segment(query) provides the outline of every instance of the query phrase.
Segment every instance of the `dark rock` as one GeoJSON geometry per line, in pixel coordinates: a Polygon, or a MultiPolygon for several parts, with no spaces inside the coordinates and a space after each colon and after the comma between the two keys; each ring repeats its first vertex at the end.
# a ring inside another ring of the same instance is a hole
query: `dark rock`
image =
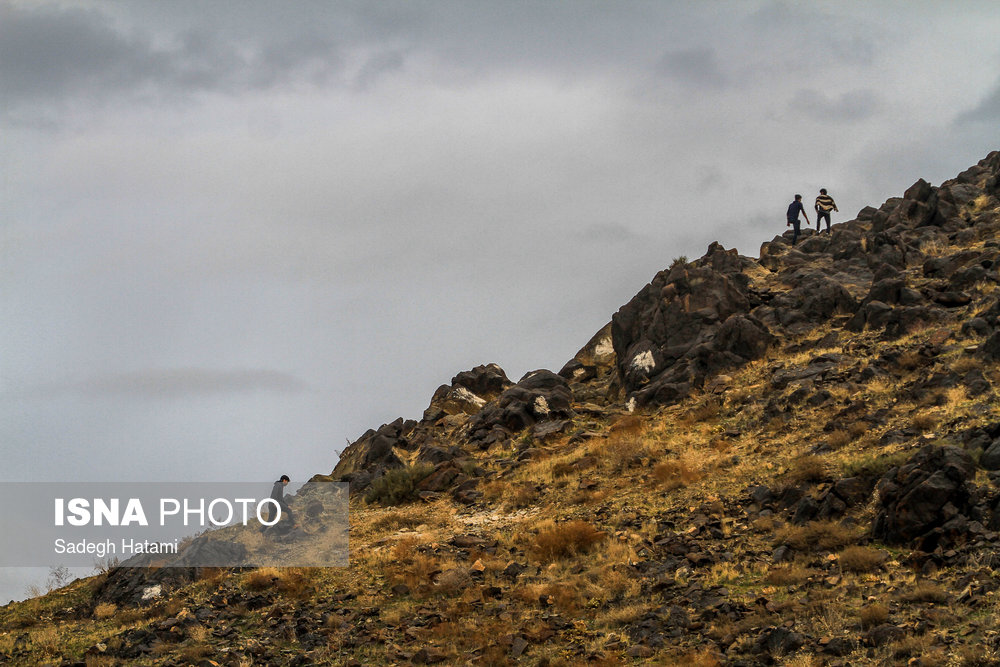
{"type": "Polygon", "coordinates": [[[921,449],[904,465],[892,469],[879,481],[880,505],[873,524],[872,533],[876,539],[895,544],[917,542],[923,547],[936,547],[938,542],[948,542],[961,536],[943,534],[939,530],[957,515],[971,513],[974,504],[975,490],[971,482],[975,472],[975,464],[967,452],[956,447],[927,445],[921,449]]]}
{"type": "Polygon", "coordinates": [[[982,467],[987,470],[1000,470],[1000,438],[992,442],[985,450],[982,455],[979,462],[982,467]]]}
{"type": "Polygon", "coordinates": [[[352,494],[367,487],[375,477],[380,477],[388,469],[402,467],[404,462],[394,453],[394,447],[407,448],[406,435],[412,431],[417,423],[400,419],[382,426],[377,430],[370,430],[341,452],[339,461],[330,476],[336,481],[349,481],[352,494]]]}
{"type": "Polygon", "coordinates": [[[499,428],[507,432],[516,432],[540,422],[568,420],[576,414],[570,408],[573,397],[566,379],[548,370],[538,370],[527,374],[515,385],[504,391],[497,400],[489,404],[472,418],[468,426],[469,440],[486,448],[495,441],[491,436],[499,428]]]}
{"type": "Polygon", "coordinates": [[[746,289],[746,277],[740,271],[748,261],[716,244],[705,257],[690,265],[678,265],[661,272],[612,318],[611,336],[623,388],[640,403],[669,403],[687,395],[692,388],[701,386],[707,377],[755,358],[765,351],[773,338],[761,322],[749,315],[751,306],[746,289]]]}
{"type": "Polygon", "coordinates": [[[766,653],[773,656],[787,655],[800,649],[805,643],[805,638],[802,634],[794,632],[783,627],[765,629],[758,637],[754,645],[756,653],[766,653]]]}

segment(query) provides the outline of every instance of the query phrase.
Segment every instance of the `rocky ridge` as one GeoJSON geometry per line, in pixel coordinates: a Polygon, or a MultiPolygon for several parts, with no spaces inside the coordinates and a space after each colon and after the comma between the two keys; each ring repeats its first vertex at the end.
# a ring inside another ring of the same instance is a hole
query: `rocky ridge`
{"type": "Polygon", "coordinates": [[[763,243],[755,260],[715,243],[695,262],[677,261],[652,279],[558,372],[535,370],[513,383],[495,363],[465,371],[437,389],[419,421],[400,419],[367,432],[345,449],[329,478],[351,483],[352,566],[342,571],[185,571],[183,577],[111,573],[0,611],[0,655],[9,662],[68,664],[622,664],[1000,664],[1000,642],[992,628],[1000,614],[1000,413],[994,389],[1000,380],[1000,151],[937,187],[920,179],[903,193],[824,234],[807,233],[795,247],[785,234],[763,243]],[[387,508],[377,492],[398,478],[412,484],[411,502],[387,508]],[[57,646],[45,642],[48,631],[66,639],[57,646]]]}

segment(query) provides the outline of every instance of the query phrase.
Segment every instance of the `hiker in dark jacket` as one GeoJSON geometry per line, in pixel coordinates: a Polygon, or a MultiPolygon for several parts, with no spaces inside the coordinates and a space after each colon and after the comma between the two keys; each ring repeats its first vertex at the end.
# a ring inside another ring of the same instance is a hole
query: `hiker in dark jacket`
{"type": "Polygon", "coordinates": [[[814,207],[817,215],[817,232],[820,232],[821,221],[825,218],[826,222],[826,232],[831,233],[831,224],[830,211],[839,211],[832,197],[828,196],[826,188],[820,188],[820,194],[816,199],[814,207]]]}
{"type": "Polygon", "coordinates": [[[799,213],[803,216],[807,224],[810,224],[802,202],[802,195],[796,194],[793,201],[788,207],[786,216],[787,220],[786,226],[793,226],[793,235],[792,244],[795,245],[800,232],[800,227],[801,223],[799,219],[799,213]]]}
{"type": "MultiPolygon", "coordinates": [[[[287,475],[282,475],[279,480],[275,481],[271,491],[270,498],[276,502],[280,508],[283,515],[287,515],[291,520],[291,512],[284,497],[284,487],[289,483],[290,479],[287,475]]],[[[268,516],[268,521],[270,521],[272,517],[268,516]]]]}

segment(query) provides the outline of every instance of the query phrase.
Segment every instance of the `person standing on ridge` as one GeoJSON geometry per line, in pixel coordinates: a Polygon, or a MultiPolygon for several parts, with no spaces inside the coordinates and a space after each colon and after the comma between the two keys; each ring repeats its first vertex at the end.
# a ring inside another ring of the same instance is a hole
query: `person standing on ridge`
{"type": "Polygon", "coordinates": [[[802,202],[802,195],[796,194],[793,201],[788,207],[786,216],[787,220],[786,226],[793,226],[793,234],[792,245],[795,245],[800,232],[800,226],[801,222],[799,219],[799,213],[804,217],[807,224],[810,224],[802,202]]]}
{"type": "Polygon", "coordinates": [[[828,196],[826,188],[820,188],[820,194],[816,199],[814,207],[817,215],[817,233],[820,233],[820,228],[821,220],[825,218],[826,222],[826,231],[831,234],[831,225],[830,210],[840,212],[832,197],[828,196]]]}

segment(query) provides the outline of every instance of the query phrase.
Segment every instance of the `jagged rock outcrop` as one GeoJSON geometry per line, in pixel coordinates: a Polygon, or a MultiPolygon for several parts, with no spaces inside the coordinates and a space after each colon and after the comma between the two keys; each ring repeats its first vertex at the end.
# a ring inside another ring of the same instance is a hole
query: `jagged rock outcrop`
{"type": "Polygon", "coordinates": [[[763,324],[750,314],[751,303],[746,292],[748,279],[741,269],[751,261],[713,243],[705,257],[692,264],[678,264],[660,273],[612,318],[612,339],[622,384],[626,394],[640,404],[673,402],[687,395],[693,388],[701,386],[710,374],[741,365],[763,354],[774,338],[763,324]]]}
{"type": "Polygon", "coordinates": [[[558,373],[569,382],[575,397],[578,401],[596,400],[600,402],[607,401],[618,387],[617,376],[616,357],[612,337],[612,326],[610,322],[596,333],[558,373]]]}
{"type": "Polygon", "coordinates": [[[983,532],[983,526],[974,520],[977,491],[972,481],[975,474],[976,465],[969,453],[959,447],[927,445],[922,448],[905,464],[890,469],[877,485],[879,496],[879,509],[872,526],[872,537],[892,544],[913,543],[925,551],[932,551],[939,545],[963,541],[970,535],[970,531],[983,532]]]}
{"type": "Polygon", "coordinates": [[[567,380],[563,377],[548,370],[543,369],[527,373],[516,385],[505,390],[496,401],[492,402],[470,420],[466,432],[469,443],[484,449],[495,443],[507,440],[516,432],[533,425],[539,434],[547,435],[562,431],[569,425],[569,421],[575,414],[571,407],[573,396],[567,380]]]}
{"type": "Polygon", "coordinates": [[[383,425],[377,430],[370,430],[341,452],[340,459],[330,476],[336,481],[350,482],[352,492],[364,489],[375,479],[384,474],[386,470],[404,466],[403,460],[395,453],[394,448],[409,449],[406,437],[416,427],[416,422],[400,418],[391,423],[383,425]]]}
{"type": "Polygon", "coordinates": [[[501,367],[494,363],[478,366],[469,371],[462,372],[453,377],[450,385],[442,385],[435,392],[429,406],[423,415],[422,422],[434,422],[444,417],[459,414],[474,416],[489,402],[495,399],[512,384],[501,367]]]}

